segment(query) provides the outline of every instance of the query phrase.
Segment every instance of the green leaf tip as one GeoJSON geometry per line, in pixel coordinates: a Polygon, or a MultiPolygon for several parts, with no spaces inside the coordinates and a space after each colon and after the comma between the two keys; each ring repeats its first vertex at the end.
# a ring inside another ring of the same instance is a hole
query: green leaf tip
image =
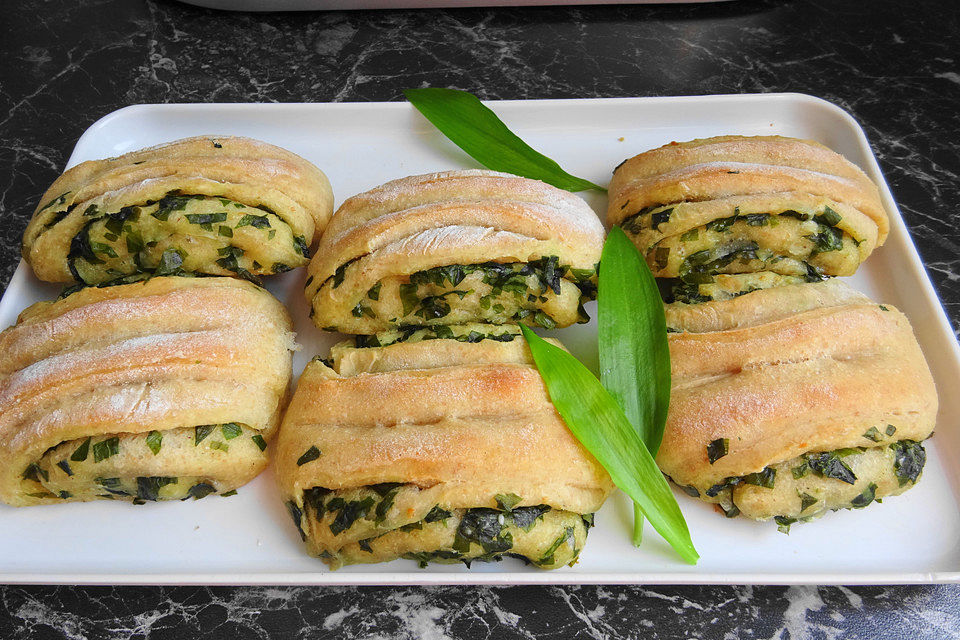
{"type": "Polygon", "coordinates": [[[562,169],[557,162],[533,149],[509,129],[495,113],[470,92],[445,88],[420,88],[403,90],[406,99],[449,139],[483,166],[491,170],[504,172],[542,181],[562,189],[575,192],[591,189],[606,192],[605,188],[588,180],[571,175],[562,169]]]}
{"type": "Polygon", "coordinates": [[[652,525],[686,562],[694,565],[699,558],[692,542],[688,528],[671,489],[639,435],[615,400],[587,368],[568,352],[547,342],[525,326],[520,325],[552,402],[572,433],[609,473],[614,483],[635,502],[652,525]]]}
{"type": "MultiPolygon", "coordinates": [[[[654,277],[636,247],[619,227],[613,227],[604,243],[598,286],[598,342],[601,383],[617,402],[652,456],[656,455],[663,437],[671,386],[670,361],[664,310],[654,277]]],[[[635,507],[634,544],[639,545],[642,538],[642,513],[635,507]]]]}

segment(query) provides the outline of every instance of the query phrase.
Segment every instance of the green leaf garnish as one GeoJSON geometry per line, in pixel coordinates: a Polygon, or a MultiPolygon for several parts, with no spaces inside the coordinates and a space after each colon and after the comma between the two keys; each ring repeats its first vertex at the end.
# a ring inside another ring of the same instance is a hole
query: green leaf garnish
{"type": "Polygon", "coordinates": [[[514,507],[522,501],[521,497],[512,493],[506,494],[498,494],[495,496],[495,500],[501,510],[509,512],[513,510],[514,507]]]}
{"type": "Polygon", "coordinates": [[[295,250],[303,257],[309,259],[310,255],[309,248],[307,244],[304,236],[295,236],[293,240],[295,250]]]}
{"type": "Polygon", "coordinates": [[[213,486],[207,483],[197,483],[188,490],[188,497],[192,497],[196,500],[201,499],[215,492],[216,490],[213,486]]]}
{"type": "Polygon", "coordinates": [[[591,189],[605,192],[606,189],[590,181],[573,176],[562,169],[556,162],[533,149],[517,136],[487,107],[474,95],[465,91],[441,88],[404,89],[404,95],[426,118],[454,143],[485,167],[492,170],[505,172],[542,181],[562,189],[575,192],[591,189]]]}
{"type": "Polygon", "coordinates": [[[177,248],[168,248],[162,254],[159,263],[156,268],[154,273],[159,276],[172,274],[182,267],[183,261],[186,256],[184,252],[177,248]]]}
{"type": "MultiPolygon", "coordinates": [[[[623,410],[651,457],[655,456],[662,440],[669,401],[671,382],[670,361],[664,311],[656,283],[646,263],[634,245],[619,227],[613,227],[603,247],[598,287],[598,341],[601,383],[623,410]]],[[[639,505],[634,506],[634,544],[639,545],[642,538],[642,515],[639,505]]]]}
{"type": "Polygon", "coordinates": [[[266,215],[262,216],[249,214],[245,214],[240,219],[235,228],[240,228],[246,226],[251,226],[262,229],[271,227],[270,221],[266,215]]]}
{"type": "Polygon", "coordinates": [[[311,446],[302,456],[297,460],[297,465],[301,466],[315,460],[319,458],[322,452],[315,446],[311,446]]]}
{"type": "Polygon", "coordinates": [[[812,454],[806,455],[806,461],[812,471],[818,476],[836,479],[851,485],[855,484],[857,478],[852,470],[842,459],[841,450],[812,454]]]}
{"type": "Polygon", "coordinates": [[[374,522],[378,524],[383,522],[394,503],[396,496],[402,485],[398,484],[391,484],[381,496],[381,500],[377,505],[375,511],[375,517],[374,522]]]}
{"type": "Polygon", "coordinates": [[[159,500],[159,493],[162,487],[171,484],[177,484],[178,481],[176,477],[137,477],[138,488],[136,497],[141,500],[148,501],[155,501],[159,500]]]}
{"type": "Polygon", "coordinates": [[[666,480],[637,432],[615,400],[583,364],[564,350],[548,343],[525,326],[520,325],[547,388],[551,400],[573,434],[607,471],[616,485],[634,501],[654,527],[688,563],[694,564],[699,557],[693,545],[686,523],[666,480]]]}
{"type": "Polygon", "coordinates": [[[452,517],[452,512],[443,508],[438,505],[435,505],[424,519],[424,522],[430,523],[438,521],[441,521],[445,522],[448,518],[452,517]]]}
{"type": "Polygon", "coordinates": [[[199,445],[214,429],[215,425],[201,425],[195,427],[195,446],[199,445]]]}
{"type": "Polygon", "coordinates": [[[823,212],[820,216],[823,220],[824,223],[830,226],[835,226],[842,220],[842,216],[828,206],[825,206],[823,212]]]}
{"type": "Polygon", "coordinates": [[[149,433],[146,438],[146,443],[148,447],[154,455],[158,454],[161,448],[163,435],[158,431],[154,430],[149,433]]]}
{"type": "Polygon", "coordinates": [[[513,522],[515,526],[528,532],[533,528],[538,520],[542,519],[544,515],[552,509],[547,505],[537,505],[529,507],[515,507],[510,512],[510,518],[513,522]]]}
{"type": "Polygon", "coordinates": [[[778,526],[778,531],[785,534],[789,535],[791,525],[797,522],[798,519],[784,516],[775,516],[774,519],[775,522],[778,526]]]}
{"type": "Polygon", "coordinates": [[[719,459],[727,455],[729,451],[729,439],[725,438],[722,438],[711,441],[707,446],[707,452],[709,463],[714,464],[719,459]]]}
{"type": "Polygon", "coordinates": [[[22,475],[22,478],[35,481],[36,482],[41,482],[41,476],[45,482],[49,480],[49,473],[43,469],[36,463],[30,463],[27,467],[22,475]]]}
{"type": "Polygon", "coordinates": [[[299,506],[292,500],[290,500],[286,503],[291,517],[295,524],[302,540],[306,540],[306,535],[302,527],[302,519],[303,513],[299,506]]]}
{"type": "Polygon", "coordinates": [[[775,487],[776,469],[771,467],[767,467],[759,472],[751,473],[744,476],[742,478],[743,483],[770,489],[775,487]]]}
{"type": "Polygon", "coordinates": [[[859,495],[852,500],[851,504],[853,508],[864,508],[873,502],[876,498],[876,491],[878,487],[875,483],[869,483],[868,487],[859,495]]]}
{"type": "Polygon", "coordinates": [[[334,535],[338,535],[352,526],[359,518],[366,517],[370,509],[374,504],[375,501],[373,497],[369,496],[363,499],[348,502],[341,499],[335,498],[328,503],[327,508],[331,511],[338,511],[337,515],[328,527],[334,535]]]}
{"type": "Polygon", "coordinates": [[[895,454],[894,461],[894,469],[899,482],[899,486],[903,487],[908,483],[915,483],[924,468],[926,460],[926,453],[922,445],[918,442],[907,440],[903,440],[889,445],[895,454]]]}
{"type": "Polygon", "coordinates": [[[88,437],[74,452],[69,459],[74,462],[82,462],[86,460],[88,456],[92,438],[88,437]]]}
{"type": "Polygon", "coordinates": [[[221,431],[223,436],[225,440],[230,440],[237,437],[241,435],[242,431],[241,427],[235,423],[226,423],[221,425],[221,431]]]}
{"type": "Polygon", "coordinates": [[[119,437],[115,436],[93,444],[93,449],[94,461],[97,463],[119,453],[119,437]]]}
{"type": "Polygon", "coordinates": [[[480,544],[485,554],[494,554],[509,551],[513,546],[512,534],[508,531],[504,531],[506,524],[502,513],[494,509],[482,508],[474,508],[466,511],[462,518],[455,535],[452,547],[456,551],[463,553],[468,553],[472,543],[480,544]]]}
{"type": "Polygon", "coordinates": [[[39,209],[37,212],[38,213],[57,205],[65,203],[66,197],[70,192],[68,191],[55,198],[39,209]]]}
{"type": "Polygon", "coordinates": [[[258,447],[262,453],[267,447],[267,444],[264,438],[260,434],[256,434],[250,437],[258,447]]]}
{"type": "Polygon", "coordinates": [[[574,531],[573,527],[566,527],[563,533],[558,537],[554,541],[551,545],[538,560],[536,564],[542,565],[549,564],[553,564],[555,560],[554,554],[561,546],[569,540],[573,545],[574,537],[574,531]]]}

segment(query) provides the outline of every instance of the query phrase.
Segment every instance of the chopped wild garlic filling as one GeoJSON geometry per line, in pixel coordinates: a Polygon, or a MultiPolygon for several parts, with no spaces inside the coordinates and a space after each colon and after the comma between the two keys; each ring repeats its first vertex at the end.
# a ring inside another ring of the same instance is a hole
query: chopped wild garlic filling
{"type": "Polygon", "coordinates": [[[158,275],[180,275],[186,273],[202,273],[214,275],[231,275],[256,280],[255,276],[285,272],[306,264],[310,255],[304,237],[295,235],[290,226],[275,213],[264,206],[254,207],[220,197],[171,193],[157,201],[148,201],[139,206],[127,206],[116,212],[101,212],[92,204],[83,214],[88,220],[72,240],[68,256],[68,265],[76,280],[88,284],[96,284],[139,273],[158,275]]]}

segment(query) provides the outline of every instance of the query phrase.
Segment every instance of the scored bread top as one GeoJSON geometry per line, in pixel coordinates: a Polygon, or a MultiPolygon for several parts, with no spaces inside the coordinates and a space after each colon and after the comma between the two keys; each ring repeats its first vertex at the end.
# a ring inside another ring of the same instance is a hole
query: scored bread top
{"type": "Polygon", "coordinates": [[[290,351],[294,346],[290,320],[282,305],[267,292],[247,282],[228,278],[157,277],[144,282],[100,288],[86,288],[58,301],[37,303],[22,312],[17,324],[0,333],[0,500],[13,504],[27,504],[21,488],[21,473],[53,446],[80,438],[125,433],[130,434],[232,422],[243,424],[269,437],[277,425],[290,376],[290,351]]]}
{"type": "Polygon", "coordinates": [[[700,202],[735,196],[788,192],[805,193],[839,202],[854,208],[871,219],[877,227],[877,245],[882,245],[888,233],[888,216],[876,186],[862,170],[839,154],[814,141],[777,136],[721,136],[680,143],[674,142],[630,158],[616,168],[609,187],[608,224],[617,224],[646,207],[684,202],[700,202]]]}
{"type": "MultiPolygon", "coordinates": [[[[603,226],[588,205],[575,195],[538,181],[503,173],[481,170],[460,170],[413,176],[392,181],[346,200],[337,211],[326,230],[308,271],[317,289],[343,264],[428,230],[446,228],[445,238],[456,237],[458,227],[482,227],[497,232],[507,232],[538,241],[558,254],[562,263],[578,268],[591,268],[598,262],[604,234],[603,226]]],[[[463,252],[477,251],[477,238],[468,233],[458,245],[463,252]]],[[[496,260],[499,255],[490,255],[487,260],[496,260]]]]}
{"type": "Polygon", "coordinates": [[[662,470],[680,484],[707,488],[728,478],[746,475],[806,453],[876,445],[865,435],[872,426],[882,431],[889,424],[896,427],[896,438],[921,441],[933,432],[937,410],[937,394],[932,377],[907,318],[892,306],[878,305],[838,282],[835,287],[827,283],[793,285],[755,291],[731,300],[693,305],[673,305],[667,320],[678,333],[669,333],[673,381],[670,407],[663,443],[656,459],[662,470]],[[706,447],[717,439],[728,439],[729,452],[711,464],[706,447]]]}
{"type": "Polygon", "coordinates": [[[333,369],[318,361],[310,362],[302,375],[280,431],[274,466],[284,494],[299,503],[304,490],[316,487],[339,490],[387,482],[411,483],[422,488],[441,487],[442,504],[455,508],[494,506],[494,495],[512,493],[522,497],[521,506],[544,504],[578,513],[590,513],[598,509],[614,486],[605,471],[571,434],[549,400],[546,389],[523,339],[505,343],[489,340],[471,343],[439,339],[356,350],[342,345],[334,351],[333,369]],[[314,462],[298,465],[298,460],[312,446],[321,452],[314,462]]]}
{"type": "Polygon", "coordinates": [[[42,280],[65,282],[73,279],[67,266],[65,247],[86,221],[83,214],[92,204],[102,213],[115,213],[124,207],[142,204],[149,200],[158,200],[173,190],[185,195],[221,196],[251,206],[266,206],[288,224],[296,236],[303,236],[307,245],[311,245],[317,231],[323,231],[332,214],[333,198],[329,182],[321,170],[294,153],[262,141],[238,136],[196,136],[131,152],[117,157],[84,162],[66,171],[47,190],[41,199],[24,234],[23,254],[42,280]],[[51,254],[58,254],[57,260],[51,259],[51,254]]]}

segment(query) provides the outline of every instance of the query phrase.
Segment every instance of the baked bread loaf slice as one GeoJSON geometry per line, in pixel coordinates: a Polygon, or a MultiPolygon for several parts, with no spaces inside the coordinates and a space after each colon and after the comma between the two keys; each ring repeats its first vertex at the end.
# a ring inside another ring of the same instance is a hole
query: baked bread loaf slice
{"type": "Polygon", "coordinates": [[[283,496],[310,554],[321,558],[332,567],[405,558],[422,563],[493,560],[514,554],[541,568],[551,569],[575,562],[584,545],[593,515],[614,488],[608,474],[573,436],[555,410],[518,328],[475,325],[471,329],[453,328],[461,334],[513,335],[513,340],[485,338],[474,341],[430,337],[421,330],[383,347],[357,347],[350,341],[333,348],[331,361],[312,360],[302,375],[278,436],[274,467],[283,496]]]}
{"type": "Polygon", "coordinates": [[[17,506],[98,499],[123,499],[137,502],[194,497],[231,491],[255,477],[267,465],[267,444],[277,426],[289,383],[293,335],[286,311],[270,294],[251,283],[229,278],[158,277],[145,282],[105,287],[87,287],[56,301],[36,303],[21,314],[16,325],[0,333],[0,501],[17,506]]]}
{"type": "Polygon", "coordinates": [[[576,196],[541,182],[492,171],[466,170],[405,177],[350,198],[336,212],[309,267],[305,294],[311,306],[311,316],[317,327],[353,334],[371,334],[408,325],[448,325],[478,322],[501,324],[521,322],[546,328],[561,327],[587,320],[581,304],[595,296],[596,266],[601,256],[604,228],[588,205],[576,196]]]}
{"type": "Polygon", "coordinates": [[[656,460],[665,474],[691,494],[720,505],[729,517],[740,514],[759,520],[774,518],[783,526],[817,517],[829,510],[864,507],[879,498],[899,494],[915,485],[927,459],[921,442],[931,435],[935,425],[938,401],[933,379],[906,317],[892,306],[876,304],[838,280],[758,290],[732,299],[695,304],[673,303],[666,308],[672,366],[673,385],[666,431],[656,460]]]}
{"type": "Polygon", "coordinates": [[[22,255],[42,281],[96,284],[137,273],[175,275],[187,272],[250,278],[279,273],[307,264],[314,237],[323,231],[332,213],[333,196],[326,176],[308,161],[279,147],[250,138],[226,136],[202,136],[179,140],[113,158],[84,162],[66,171],[48,188],[25,231],[22,255]]]}
{"type": "Polygon", "coordinates": [[[884,242],[888,232],[888,217],[875,184],[855,165],[818,142],[775,136],[722,136],[666,145],[630,158],[617,167],[609,187],[608,224],[621,226],[645,257],[656,278],[679,278],[683,286],[676,296],[683,301],[693,296],[714,297],[700,286],[713,283],[717,274],[727,274],[726,282],[718,294],[722,299],[725,291],[737,294],[754,288],[749,274],[765,271],[786,279],[783,284],[852,275],[870,253],[884,242]]]}

